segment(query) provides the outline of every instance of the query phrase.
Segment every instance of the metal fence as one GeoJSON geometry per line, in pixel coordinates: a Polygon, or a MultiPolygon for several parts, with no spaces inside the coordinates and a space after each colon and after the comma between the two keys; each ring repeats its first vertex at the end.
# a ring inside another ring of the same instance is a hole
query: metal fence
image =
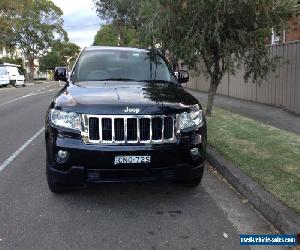
{"type": "MultiPolygon", "coordinates": [[[[223,95],[237,98],[256,102],[268,104],[284,108],[295,113],[300,114],[300,41],[295,42],[269,46],[272,56],[281,56],[285,62],[282,66],[278,67],[276,72],[271,72],[266,81],[265,79],[260,83],[254,83],[250,80],[247,84],[243,78],[243,70],[241,70],[235,75],[225,75],[222,80],[222,83],[219,85],[217,93],[223,95]]],[[[209,85],[209,80],[202,75],[195,77],[191,73],[191,79],[187,86],[187,87],[203,91],[208,91],[209,85]]]]}
{"type": "Polygon", "coordinates": [[[48,79],[48,75],[47,72],[35,72],[34,75],[34,77],[32,78],[37,79],[48,79]]]}

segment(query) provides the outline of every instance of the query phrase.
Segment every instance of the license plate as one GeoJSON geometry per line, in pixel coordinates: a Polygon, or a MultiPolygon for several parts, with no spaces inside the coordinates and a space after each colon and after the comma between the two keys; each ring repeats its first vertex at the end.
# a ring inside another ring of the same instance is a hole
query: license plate
{"type": "Polygon", "coordinates": [[[114,165],[127,164],[146,164],[151,162],[151,156],[116,156],[115,158],[114,165]]]}

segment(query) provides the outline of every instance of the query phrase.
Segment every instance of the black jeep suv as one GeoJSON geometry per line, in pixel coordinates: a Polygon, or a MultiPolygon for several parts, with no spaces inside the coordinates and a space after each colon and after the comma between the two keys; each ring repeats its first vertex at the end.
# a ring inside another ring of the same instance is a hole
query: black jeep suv
{"type": "Polygon", "coordinates": [[[189,81],[188,71],[180,71],[175,74],[165,58],[157,51],[131,48],[101,47],[91,47],[83,50],[79,57],[65,86],[58,93],[48,109],[46,117],[46,171],[49,188],[53,192],[61,192],[67,189],[85,185],[90,183],[165,180],[178,181],[190,186],[195,186],[199,184],[203,175],[207,133],[206,128],[206,123],[200,103],[183,89],[180,84],[189,81]]]}

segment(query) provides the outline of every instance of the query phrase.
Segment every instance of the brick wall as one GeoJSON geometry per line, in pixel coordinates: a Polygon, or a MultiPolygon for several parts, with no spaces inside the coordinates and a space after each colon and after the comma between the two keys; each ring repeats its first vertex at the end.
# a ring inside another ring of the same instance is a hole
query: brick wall
{"type": "Polygon", "coordinates": [[[295,40],[300,40],[300,21],[295,19],[293,19],[289,21],[288,25],[289,27],[287,31],[286,32],[286,42],[297,41],[295,40]]]}

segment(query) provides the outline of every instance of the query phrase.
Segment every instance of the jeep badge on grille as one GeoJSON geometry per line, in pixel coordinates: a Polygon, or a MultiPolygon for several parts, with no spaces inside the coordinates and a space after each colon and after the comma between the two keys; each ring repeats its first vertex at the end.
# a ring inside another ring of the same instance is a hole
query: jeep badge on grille
{"type": "Polygon", "coordinates": [[[127,113],[134,113],[138,114],[140,111],[140,109],[136,108],[132,108],[126,107],[126,109],[124,109],[124,112],[127,113]]]}

